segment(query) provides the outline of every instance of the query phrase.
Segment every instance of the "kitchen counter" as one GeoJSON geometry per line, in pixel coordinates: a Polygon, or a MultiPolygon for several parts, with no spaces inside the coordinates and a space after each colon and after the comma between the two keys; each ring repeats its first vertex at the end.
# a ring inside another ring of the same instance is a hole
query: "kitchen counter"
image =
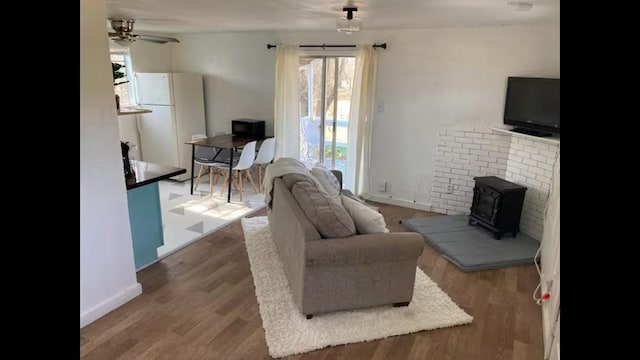
{"type": "Polygon", "coordinates": [[[147,162],[135,160],[131,160],[132,169],[135,174],[135,178],[126,179],[126,186],[128,190],[163,180],[181,174],[186,173],[186,169],[163,165],[147,162]]]}
{"type": "Polygon", "coordinates": [[[186,172],[186,169],[135,160],[131,160],[131,166],[135,174],[135,178],[126,179],[127,199],[135,266],[137,271],[157,261],[157,248],[164,245],[163,227],[158,182],[186,172]]]}
{"type": "Polygon", "coordinates": [[[147,113],[151,113],[152,111],[148,109],[137,108],[125,107],[121,107],[118,111],[118,115],[130,115],[147,113]]]}

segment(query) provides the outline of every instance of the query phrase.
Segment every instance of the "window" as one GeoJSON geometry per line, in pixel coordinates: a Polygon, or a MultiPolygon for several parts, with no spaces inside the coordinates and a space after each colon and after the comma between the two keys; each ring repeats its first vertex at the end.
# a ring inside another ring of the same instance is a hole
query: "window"
{"type": "Polygon", "coordinates": [[[309,165],[321,163],[333,169],[341,170],[346,177],[346,156],[348,125],[350,110],[352,87],[355,68],[355,58],[340,56],[323,56],[319,57],[299,57],[299,84],[300,94],[299,98],[300,114],[300,160],[309,165]]]}
{"type": "Polygon", "coordinates": [[[130,107],[136,105],[133,83],[133,73],[132,73],[130,57],[128,53],[128,49],[111,49],[110,54],[112,64],[113,63],[119,64],[124,66],[119,72],[124,72],[126,76],[115,81],[122,84],[114,86],[114,92],[120,97],[120,107],[130,107]]]}

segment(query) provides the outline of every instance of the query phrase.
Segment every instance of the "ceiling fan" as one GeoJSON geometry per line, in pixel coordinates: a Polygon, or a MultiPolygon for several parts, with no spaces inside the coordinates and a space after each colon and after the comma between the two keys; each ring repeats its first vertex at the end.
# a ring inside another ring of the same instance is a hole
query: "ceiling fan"
{"type": "Polygon", "coordinates": [[[117,43],[121,45],[126,45],[126,42],[133,42],[137,40],[142,40],[160,44],[171,42],[179,43],[180,42],[177,38],[149,35],[143,35],[133,34],[133,26],[136,20],[132,19],[109,19],[112,27],[115,32],[109,32],[109,37],[117,43]]]}

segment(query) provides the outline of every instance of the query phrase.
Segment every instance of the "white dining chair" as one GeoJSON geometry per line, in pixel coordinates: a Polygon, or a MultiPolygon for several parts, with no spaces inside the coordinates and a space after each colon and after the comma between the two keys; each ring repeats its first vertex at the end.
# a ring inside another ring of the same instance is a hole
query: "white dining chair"
{"type": "Polygon", "coordinates": [[[263,166],[265,167],[273,161],[275,153],[275,138],[268,138],[262,142],[260,147],[256,158],[254,161],[254,165],[257,166],[258,180],[259,184],[257,185],[262,192],[262,174],[263,166]]]}
{"type": "MultiPolygon", "coordinates": [[[[212,195],[213,189],[213,185],[217,183],[218,176],[223,174],[213,165],[217,164],[226,165],[217,161],[212,160],[219,150],[215,148],[202,146],[196,146],[195,151],[194,162],[200,166],[196,180],[194,185],[194,189],[197,189],[201,176],[205,168],[208,168],[209,178],[209,194],[212,195]]],[[[207,134],[192,134],[192,140],[201,140],[207,138],[207,134]]],[[[213,135],[215,136],[225,134],[222,132],[218,132],[213,135]]]]}
{"type": "Polygon", "coordinates": [[[253,164],[255,156],[255,149],[257,141],[253,141],[246,144],[243,149],[237,162],[234,160],[234,165],[232,169],[232,174],[229,174],[229,164],[219,164],[213,165],[221,171],[225,172],[225,175],[220,194],[222,197],[228,181],[233,181],[234,177],[238,182],[238,189],[240,193],[240,201],[242,201],[243,185],[243,175],[249,179],[256,194],[258,193],[257,189],[253,180],[250,170],[253,164]],[[238,173],[235,177],[233,173],[238,173]]]}

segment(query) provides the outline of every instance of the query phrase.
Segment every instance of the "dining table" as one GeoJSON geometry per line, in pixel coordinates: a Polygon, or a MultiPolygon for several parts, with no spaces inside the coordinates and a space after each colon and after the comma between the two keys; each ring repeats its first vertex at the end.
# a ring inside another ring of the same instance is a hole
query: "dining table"
{"type": "Polygon", "coordinates": [[[194,172],[195,162],[195,147],[198,146],[208,147],[220,149],[227,149],[230,153],[229,159],[218,159],[219,155],[226,152],[222,151],[217,151],[213,158],[208,160],[227,164],[228,162],[229,168],[230,179],[228,182],[228,188],[227,201],[229,204],[231,197],[231,190],[232,184],[231,177],[233,165],[234,153],[237,149],[242,147],[248,143],[254,141],[260,142],[274,136],[267,135],[255,137],[233,134],[225,134],[198,140],[185,141],[186,144],[192,145],[190,190],[190,194],[193,195],[194,172]]]}

